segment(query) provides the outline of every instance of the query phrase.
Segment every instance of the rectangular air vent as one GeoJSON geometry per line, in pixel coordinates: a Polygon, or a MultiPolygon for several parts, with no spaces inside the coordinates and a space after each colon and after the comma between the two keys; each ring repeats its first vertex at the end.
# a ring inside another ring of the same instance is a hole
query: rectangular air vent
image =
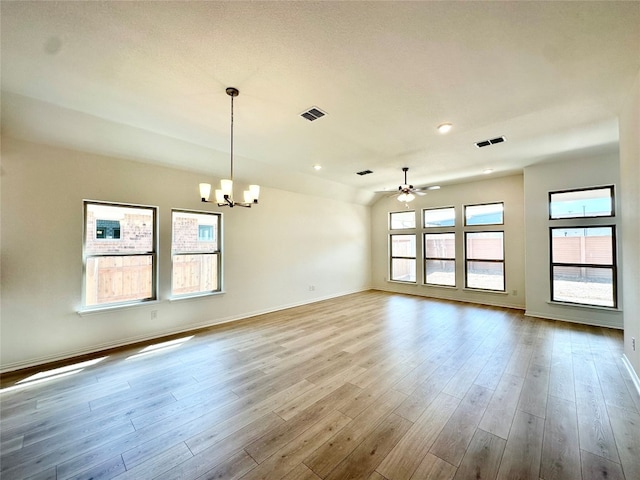
{"type": "Polygon", "coordinates": [[[374,172],[368,169],[366,170],[365,170],[357,172],[356,173],[361,176],[371,174],[374,172]]]}
{"type": "Polygon", "coordinates": [[[506,140],[504,136],[500,136],[495,138],[478,142],[475,143],[476,147],[479,148],[485,147],[491,145],[504,142],[506,140]]]}
{"type": "Polygon", "coordinates": [[[306,111],[300,114],[300,116],[310,121],[313,121],[322,117],[326,115],[326,112],[324,112],[317,107],[311,107],[306,111]]]}

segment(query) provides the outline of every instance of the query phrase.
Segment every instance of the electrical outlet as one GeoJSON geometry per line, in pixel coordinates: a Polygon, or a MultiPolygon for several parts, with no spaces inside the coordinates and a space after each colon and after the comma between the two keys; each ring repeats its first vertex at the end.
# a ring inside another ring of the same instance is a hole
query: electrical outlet
{"type": "Polygon", "coordinates": [[[153,319],[157,319],[157,312],[158,314],[157,310],[152,310],[151,313],[151,317],[152,321],[153,319]]]}
{"type": "Polygon", "coordinates": [[[314,285],[310,285],[309,287],[309,291],[315,291],[315,287],[314,285]]]}
{"type": "Polygon", "coordinates": [[[518,292],[515,288],[513,291],[512,289],[512,294],[513,296],[517,296],[518,292]]]}

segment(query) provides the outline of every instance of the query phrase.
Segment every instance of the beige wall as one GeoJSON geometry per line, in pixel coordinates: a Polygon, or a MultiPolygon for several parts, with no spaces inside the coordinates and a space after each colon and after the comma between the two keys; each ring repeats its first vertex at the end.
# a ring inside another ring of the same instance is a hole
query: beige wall
{"type": "Polygon", "coordinates": [[[464,267],[462,257],[456,263],[457,288],[422,285],[422,264],[420,260],[422,249],[422,239],[420,234],[423,230],[418,228],[417,246],[418,264],[417,272],[418,282],[414,285],[386,281],[389,277],[388,256],[388,224],[389,212],[404,210],[404,206],[394,197],[382,198],[372,208],[372,286],[381,290],[500,306],[519,308],[525,308],[524,279],[524,225],[523,180],[522,174],[461,184],[444,186],[439,190],[429,192],[426,196],[418,197],[410,204],[410,208],[419,212],[426,208],[454,206],[456,210],[456,236],[457,252],[463,252],[464,231],[462,218],[464,205],[497,202],[504,202],[504,232],[506,293],[483,292],[464,289],[464,267]]]}
{"type": "Polygon", "coordinates": [[[222,209],[199,202],[198,183],[204,180],[218,181],[188,172],[28,143],[8,138],[2,138],[1,216],[2,268],[1,369],[9,370],[113,346],[181,331],[367,289],[370,278],[370,213],[366,206],[263,187],[260,206],[250,209],[222,209]],[[82,235],[83,199],[159,206],[159,302],[89,315],[78,315],[82,296],[82,235]],[[171,270],[171,208],[223,211],[224,294],[191,300],[169,301],[171,270]],[[152,320],[151,311],[157,311],[157,318],[152,320]]]}
{"type": "MultiPolygon", "coordinates": [[[[567,157],[525,168],[524,176],[525,182],[526,260],[526,315],[618,328],[623,326],[622,312],[607,309],[565,305],[550,302],[549,227],[548,192],[602,185],[614,185],[617,203],[616,211],[620,211],[619,161],[617,149],[613,148],[610,152],[593,155],[575,153],[567,157]]],[[[594,219],[594,223],[606,225],[617,224],[620,233],[620,215],[613,218],[594,219]]],[[[571,220],[562,223],[556,222],[553,226],[572,226],[571,220]]],[[[618,244],[618,267],[622,266],[622,255],[618,244]]],[[[622,276],[620,271],[617,279],[621,281],[622,276]]],[[[619,303],[623,294],[619,290],[619,303]]]]}
{"type": "Polygon", "coordinates": [[[623,276],[624,310],[624,348],[625,356],[636,372],[637,387],[640,392],[640,323],[640,133],[640,71],[632,90],[624,106],[620,121],[620,160],[622,200],[622,216],[623,222],[622,247],[624,251],[625,261],[623,276]],[[636,350],[632,349],[632,338],[636,339],[636,350]]]}
{"type": "Polygon", "coordinates": [[[8,138],[2,138],[1,215],[1,369],[8,370],[104,348],[239,318],[366,289],[370,286],[382,290],[526,309],[528,314],[622,328],[622,312],[549,305],[547,192],[551,190],[612,183],[617,185],[621,220],[619,246],[621,251],[622,305],[624,310],[625,354],[636,371],[640,371],[640,348],[631,349],[631,337],[640,345],[640,233],[638,215],[640,208],[640,142],[640,76],[620,121],[620,162],[615,151],[585,158],[567,158],[525,169],[525,174],[446,186],[412,202],[413,209],[456,206],[458,252],[462,246],[462,205],[505,201],[506,294],[476,292],[463,289],[463,262],[457,262],[457,289],[388,283],[388,212],[403,210],[395,198],[383,198],[370,207],[263,187],[260,206],[253,209],[220,209],[198,202],[197,186],[203,175],[39,145],[8,138]],[[120,310],[80,316],[82,280],[82,200],[86,199],[159,206],[159,302],[120,310]],[[169,301],[170,281],[171,208],[223,211],[224,230],[225,294],[193,300],[169,301]],[[157,319],[151,320],[151,311],[157,311],[157,319]]]}

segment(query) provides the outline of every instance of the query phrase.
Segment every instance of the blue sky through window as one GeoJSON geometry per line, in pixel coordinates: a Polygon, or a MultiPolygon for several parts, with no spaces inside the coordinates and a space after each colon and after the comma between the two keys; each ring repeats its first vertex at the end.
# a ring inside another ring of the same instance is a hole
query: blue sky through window
{"type": "Polygon", "coordinates": [[[551,193],[550,196],[550,213],[552,219],[594,217],[613,216],[613,187],[606,187],[593,189],[551,193]]]}

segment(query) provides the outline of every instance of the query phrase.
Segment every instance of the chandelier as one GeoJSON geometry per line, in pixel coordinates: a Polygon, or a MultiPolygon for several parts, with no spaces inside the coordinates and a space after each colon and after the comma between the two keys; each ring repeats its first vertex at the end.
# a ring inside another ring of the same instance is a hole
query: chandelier
{"type": "MultiPolygon", "coordinates": [[[[227,87],[226,92],[231,98],[231,130],[230,143],[231,147],[230,152],[230,179],[221,179],[220,188],[215,190],[215,201],[219,207],[228,206],[230,207],[239,206],[250,208],[253,204],[257,204],[260,191],[259,185],[249,185],[249,190],[244,191],[243,196],[243,202],[237,202],[233,200],[233,130],[234,122],[233,109],[234,97],[239,96],[239,90],[233,87],[227,87]]],[[[209,199],[211,192],[211,184],[205,183],[199,183],[201,202],[212,203],[209,199]]]]}

